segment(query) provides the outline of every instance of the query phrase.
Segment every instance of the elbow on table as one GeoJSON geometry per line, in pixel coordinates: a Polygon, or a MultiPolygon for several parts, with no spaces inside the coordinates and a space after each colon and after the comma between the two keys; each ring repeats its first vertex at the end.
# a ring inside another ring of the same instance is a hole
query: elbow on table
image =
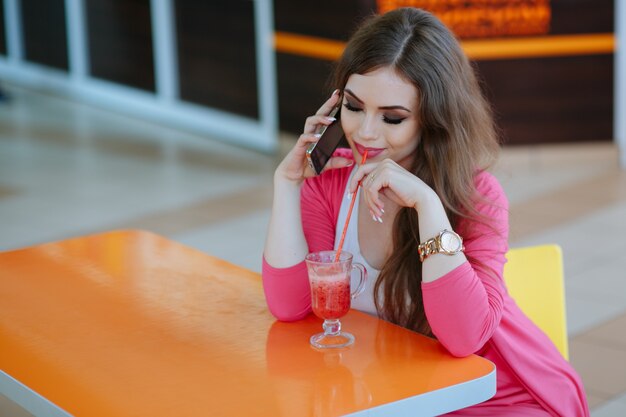
{"type": "Polygon", "coordinates": [[[306,317],[311,311],[310,306],[304,309],[300,308],[292,308],[283,306],[279,307],[273,306],[268,306],[271,314],[279,321],[287,322],[291,322],[300,320],[306,317]]]}
{"type": "Polygon", "coordinates": [[[469,349],[464,349],[452,348],[446,347],[446,348],[451,355],[458,358],[463,358],[471,355],[476,352],[469,349]]]}
{"type": "Polygon", "coordinates": [[[449,353],[454,356],[460,358],[466,357],[476,353],[483,347],[484,343],[478,340],[465,340],[465,341],[457,339],[447,341],[444,339],[439,338],[440,343],[444,346],[449,353]]]}

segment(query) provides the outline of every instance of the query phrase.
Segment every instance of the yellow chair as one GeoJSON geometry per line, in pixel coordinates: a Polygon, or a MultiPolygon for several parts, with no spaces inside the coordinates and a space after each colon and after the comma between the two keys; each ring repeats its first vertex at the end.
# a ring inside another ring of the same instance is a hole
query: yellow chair
{"type": "Polygon", "coordinates": [[[530,247],[510,249],[507,255],[508,262],[504,266],[504,277],[509,293],[524,313],[542,330],[547,334],[559,350],[565,359],[569,360],[565,305],[562,253],[561,248],[557,245],[541,245],[530,247]]]}

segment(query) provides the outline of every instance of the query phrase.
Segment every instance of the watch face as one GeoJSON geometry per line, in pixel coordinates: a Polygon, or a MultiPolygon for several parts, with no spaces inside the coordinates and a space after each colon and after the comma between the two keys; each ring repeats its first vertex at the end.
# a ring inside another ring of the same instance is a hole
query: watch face
{"type": "Polygon", "coordinates": [[[462,246],[462,242],[459,237],[455,234],[448,231],[444,231],[441,236],[441,247],[444,251],[452,254],[456,253],[460,251],[462,246]]]}

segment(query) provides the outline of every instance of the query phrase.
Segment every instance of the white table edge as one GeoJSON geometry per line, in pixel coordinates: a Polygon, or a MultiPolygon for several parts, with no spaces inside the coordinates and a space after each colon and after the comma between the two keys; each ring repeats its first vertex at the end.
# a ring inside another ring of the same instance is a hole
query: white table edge
{"type": "Polygon", "coordinates": [[[406,416],[416,417],[414,416],[427,417],[436,416],[461,409],[484,402],[494,396],[496,392],[496,367],[492,362],[492,371],[488,374],[470,381],[415,396],[346,415],[351,417],[406,416]]]}
{"type": "Polygon", "coordinates": [[[0,369],[0,392],[10,400],[14,402],[36,417],[72,417],[72,415],[22,383],[0,369]]]}
{"type": "MultiPolygon", "coordinates": [[[[348,416],[357,417],[394,416],[436,416],[477,404],[487,400],[496,394],[496,368],[492,363],[493,369],[489,374],[473,380],[412,397],[349,414],[348,416]]],[[[37,417],[72,417],[72,415],[6,373],[0,370],[0,392],[32,414],[37,417]]]]}

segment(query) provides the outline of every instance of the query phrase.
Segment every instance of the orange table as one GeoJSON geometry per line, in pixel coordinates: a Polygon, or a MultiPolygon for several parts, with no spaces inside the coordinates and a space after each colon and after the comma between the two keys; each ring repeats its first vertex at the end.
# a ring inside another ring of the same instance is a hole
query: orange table
{"type": "Polygon", "coordinates": [[[495,394],[495,370],[493,364],[481,357],[453,358],[435,341],[353,310],[342,320],[345,329],[356,335],[356,345],[340,351],[318,352],[309,346],[309,336],[321,330],[321,321],[313,316],[296,323],[277,323],[266,308],[259,275],[151,233],[140,231],[114,231],[0,254],[0,391],[36,415],[89,417],[164,416],[254,416],[419,415],[436,415],[483,401],[495,394]]]}

